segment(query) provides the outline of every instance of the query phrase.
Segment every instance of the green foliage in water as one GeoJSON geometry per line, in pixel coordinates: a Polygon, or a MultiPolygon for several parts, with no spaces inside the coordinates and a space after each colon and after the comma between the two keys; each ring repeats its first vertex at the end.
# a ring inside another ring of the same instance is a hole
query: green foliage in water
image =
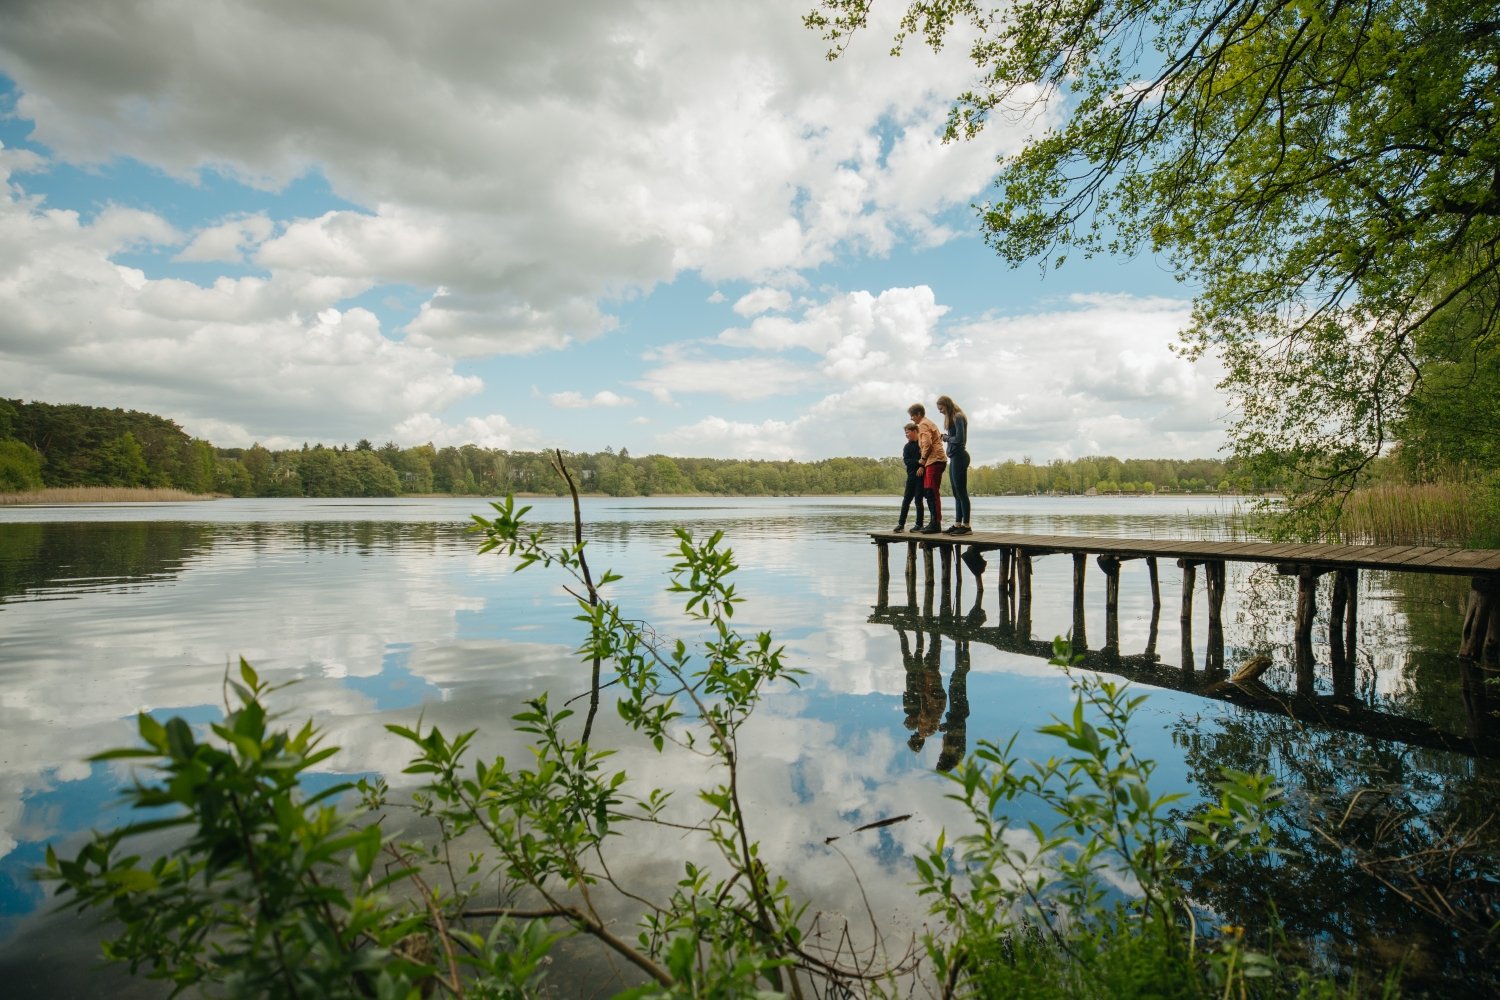
{"type": "Polygon", "coordinates": [[[1127,732],[1142,699],[1121,685],[1075,677],[1073,713],[1040,729],[1066,749],[1041,762],[1018,759],[1011,744],[984,744],[950,776],[972,823],[950,847],[945,835],[913,863],[936,923],[915,948],[890,956],[879,945],[878,927],[820,938],[798,889],[772,870],[753,832],[756,804],[742,798],[739,734],[769,685],[796,681],[770,634],[743,635],[733,627],[735,562],[718,533],[701,542],[681,531],[669,590],[707,637],[695,643],[664,639],[601,595],[614,574],[593,575],[579,525],[573,544],[549,544],[508,500],[476,522],[484,551],[503,550],[520,569],[540,563],[574,580],[585,661],[606,662],[617,680],[619,716],[654,751],[697,755],[704,779],[690,803],[610,768],[611,749],[592,746],[569,712],[538,696],[514,719],[532,745],[524,761],[480,757],[474,730],[451,735],[424,724],[388,727],[413,748],[407,771],[424,782],[408,802],[394,802],[382,781],[323,784],[314,775],[335,753],[312,724],[283,728],[267,711],[274,690],[246,663],[226,685],[226,717],[203,735],[183,720],[138,719],[142,745],[97,756],[144,766],[127,796],[146,818],[96,836],[72,859],[48,850],[45,877],[78,906],[112,918],[105,956],[182,990],[233,997],[520,997],[544,991],[548,956],[563,937],[586,936],[634,971],[628,996],[889,996],[923,982],[942,996],[1332,996],[1339,991],[1237,929],[1217,927],[1180,888],[1188,850],[1241,858],[1264,851],[1265,816],[1279,793],[1265,776],[1226,772],[1213,801],[1182,816],[1169,811],[1177,797],[1152,794],[1153,763],[1134,754],[1127,732]],[[684,856],[675,885],[621,882],[608,858],[622,839],[670,836],[684,856]],[[1046,821],[1010,816],[1010,805],[1040,805],[1046,821]],[[623,902],[639,916],[632,935],[614,917],[623,902]],[[409,807],[417,823],[397,831],[387,814],[409,807]],[[165,850],[130,849],[152,835],[171,837],[165,850]]]}

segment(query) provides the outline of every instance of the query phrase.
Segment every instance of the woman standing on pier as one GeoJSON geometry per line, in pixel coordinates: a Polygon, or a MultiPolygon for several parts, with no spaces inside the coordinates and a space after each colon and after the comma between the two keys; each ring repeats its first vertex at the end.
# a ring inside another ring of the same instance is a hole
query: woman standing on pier
{"type": "Polygon", "coordinates": [[[971,533],[970,521],[970,503],[967,487],[967,475],[970,459],[967,449],[967,415],[948,395],[940,395],[936,402],[937,409],[944,415],[946,432],[942,435],[946,445],[950,480],[954,504],[954,520],[945,533],[958,535],[971,533]]]}

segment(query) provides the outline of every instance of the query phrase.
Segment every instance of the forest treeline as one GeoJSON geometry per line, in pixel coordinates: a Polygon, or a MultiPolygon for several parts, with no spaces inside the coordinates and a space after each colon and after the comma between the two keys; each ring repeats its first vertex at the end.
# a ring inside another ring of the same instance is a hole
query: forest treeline
{"type": "MultiPolygon", "coordinates": [[[[567,488],[551,467],[548,453],[425,444],[408,448],[362,440],[352,446],[305,445],[298,449],[222,448],[189,436],[172,420],[139,411],[0,399],[0,491],[82,486],[163,487],[236,496],[379,497],[420,494],[501,495],[509,492],[559,494],[567,488]]],[[[897,455],[879,459],[852,457],[805,462],[638,456],[608,448],[598,453],[564,453],[583,490],[617,496],[680,494],[733,495],[823,495],[902,492],[904,469],[897,455]]],[[[1226,461],[1090,457],[1037,465],[1028,460],[975,465],[970,472],[970,491],[977,495],[1109,492],[1137,493],[1271,490],[1282,484],[1253,480],[1226,461]]]]}

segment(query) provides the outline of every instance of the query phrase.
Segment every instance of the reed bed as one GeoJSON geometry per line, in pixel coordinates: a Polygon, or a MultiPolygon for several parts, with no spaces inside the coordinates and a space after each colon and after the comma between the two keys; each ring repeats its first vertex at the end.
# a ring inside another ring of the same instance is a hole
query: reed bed
{"type": "Polygon", "coordinates": [[[1463,483],[1437,483],[1433,484],[1384,484],[1355,491],[1346,498],[1339,516],[1338,530],[1345,540],[1359,543],[1451,546],[1476,545],[1487,532],[1481,522],[1486,505],[1478,502],[1476,485],[1463,483]]]}
{"type": "Polygon", "coordinates": [[[173,488],[93,487],[67,487],[5,493],[0,493],[0,505],[43,505],[142,502],[197,501],[216,498],[209,494],[196,494],[173,488]]]}

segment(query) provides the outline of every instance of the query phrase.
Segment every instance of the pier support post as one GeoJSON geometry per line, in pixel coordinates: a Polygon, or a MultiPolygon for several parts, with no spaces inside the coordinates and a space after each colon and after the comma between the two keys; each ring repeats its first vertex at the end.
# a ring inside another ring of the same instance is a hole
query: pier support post
{"type": "Polygon", "coordinates": [[[1355,696],[1354,642],[1357,611],[1357,569],[1341,569],[1336,572],[1331,600],[1329,630],[1330,664],[1335,698],[1351,702],[1355,696]]]}
{"type": "Polygon", "coordinates": [[[1224,635],[1222,621],[1222,609],[1225,595],[1226,569],[1224,560],[1209,560],[1204,563],[1208,610],[1208,644],[1205,669],[1211,672],[1221,672],[1225,669],[1224,656],[1224,635]]]}
{"type": "Polygon", "coordinates": [[[932,612],[932,608],[935,592],[935,582],[932,546],[928,544],[921,545],[923,566],[923,601],[928,617],[932,612]]]}
{"type": "Polygon", "coordinates": [[[950,545],[942,545],[941,550],[941,592],[940,605],[943,613],[948,613],[953,605],[952,588],[954,547],[950,545]]]}
{"type": "Polygon", "coordinates": [[[907,597],[907,604],[913,608],[917,606],[916,587],[916,560],[917,542],[911,541],[906,544],[905,578],[907,597]]]}
{"type": "Polygon", "coordinates": [[[1310,636],[1299,636],[1294,639],[1294,657],[1297,693],[1301,696],[1312,697],[1315,693],[1315,674],[1316,658],[1310,636]]]}
{"type": "Polygon", "coordinates": [[[1032,575],[1032,559],[1028,552],[1017,550],[1016,559],[1018,599],[1017,604],[1017,634],[1022,641],[1029,640],[1031,631],[1032,575]]]}
{"type": "Polygon", "coordinates": [[[1196,581],[1196,564],[1189,560],[1179,559],[1178,564],[1182,569],[1182,589],[1180,619],[1181,643],[1181,667],[1186,672],[1192,672],[1196,666],[1192,637],[1192,606],[1196,581]]]}
{"type": "Polygon", "coordinates": [[[889,544],[884,541],[877,541],[878,585],[877,604],[882,607],[889,606],[889,581],[890,577],[889,556],[889,544]]]}
{"type": "Polygon", "coordinates": [[[1153,605],[1153,622],[1156,616],[1154,612],[1160,612],[1161,602],[1157,561],[1156,557],[1147,557],[1146,561],[1148,569],[1153,605]]]}
{"type": "Polygon", "coordinates": [[[1466,710],[1469,737],[1477,741],[1486,740],[1494,728],[1486,679],[1486,669],[1481,665],[1470,660],[1460,660],[1461,691],[1466,710]]]}
{"type": "Polygon", "coordinates": [[[1298,586],[1298,600],[1294,636],[1298,642],[1310,642],[1316,611],[1316,601],[1319,571],[1311,567],[1302,567],[1297,570],[1298,586]]]}
{"type": "Polygon", "coordinates": [[[1121,560],[1116,556],[1100,555],[1096,561],[1105,575],[1106,589],[1105,593],[1106,637],[1105,648],[1117,650],[1119,645],[1119,627],[1118,623],[1119,601],[1119,577],[1121,560]]]}
{"type": "Polygon", "coordinates": [[[1086,633],[1085,611],[1084,607],[1087,553],[1073,553],[1073,620],[1071,641],[1074,651],[1082,651],[1088,648],[1086,633]]]}
{"type": "Polygon", "coordinates": [[[1469,660],[1476,660],[1486,655],[1493,656],[1495,651],[1490,638],[1495,630],[1491,627],[1495,617],[1493,605],[1496,587],[1496,578],[1487,576],[1477,576],[1471,579],[1471,589],[1468,600],[1463,625],[1459,656],[1469,660]]]}
{"type": "Polygon", "coordinates": [[[1329,631],[1329,639],[1332,663],[1336,674],[1341,668],[1353,667],[1357,621],[1357,569],[1341,569],[1336,572],[1331,600],[1329,631]]]}

